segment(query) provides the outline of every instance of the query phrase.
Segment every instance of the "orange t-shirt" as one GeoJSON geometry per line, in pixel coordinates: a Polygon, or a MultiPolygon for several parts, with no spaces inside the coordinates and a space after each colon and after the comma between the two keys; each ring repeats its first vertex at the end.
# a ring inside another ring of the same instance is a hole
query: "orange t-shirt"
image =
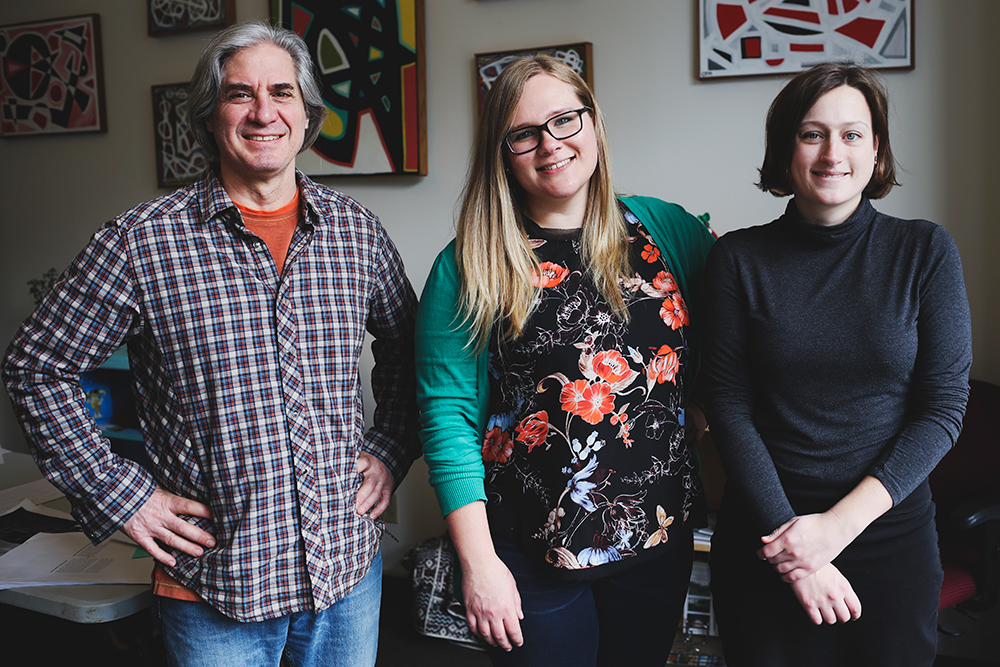
{"type": "Polygon", "coordinates": [[[297,190],[294,199],[288,204],[274,211],[259,211],[237,204],[247,229],[255,234],[265,242],[275,262],[279,275],[283,272],[284,263],[291,240],[300,218],[299,194],[297,190]]]}

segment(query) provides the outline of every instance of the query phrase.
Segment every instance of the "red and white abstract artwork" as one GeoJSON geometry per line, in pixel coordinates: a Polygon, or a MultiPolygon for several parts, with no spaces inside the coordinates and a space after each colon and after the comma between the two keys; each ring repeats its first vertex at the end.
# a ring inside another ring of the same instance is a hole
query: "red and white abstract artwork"
{"type": "Polygon", "coordinates": [[[849,60],[859,65],[876,68],[910,68],[914,67],[913,46],[913,0],[699,0],[700,30],[700,52],[699,75],[702,79],[725,77],[797,72],[821,62],[849,60]]]}
{"type": "Polygon", "coordinates": [[[91,14],[82,16],[0,27],[0,135],[18,136],[48,133],[67,133],[106,130],[100,38],[99,14],[91,14]]]}

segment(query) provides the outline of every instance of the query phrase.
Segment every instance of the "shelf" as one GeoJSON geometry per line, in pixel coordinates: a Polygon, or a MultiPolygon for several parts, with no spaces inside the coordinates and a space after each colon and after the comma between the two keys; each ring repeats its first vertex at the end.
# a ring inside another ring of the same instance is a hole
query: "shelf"
{"type": "Polygon", "coordinates": [[[132,428],[126,428],[109,425],[102,425],[101,430],[102,434],[109,439],[127,440],[137,442],[143,442],[143,438],[141,433],[138,429],[132,428]]]}
{"type": "Polygon", "coordinates": [[[129,363],[127,349],[123,346],[117,349],[113,354],[101,367],[102,369],[117,370],[129,370],[129,363]]]}

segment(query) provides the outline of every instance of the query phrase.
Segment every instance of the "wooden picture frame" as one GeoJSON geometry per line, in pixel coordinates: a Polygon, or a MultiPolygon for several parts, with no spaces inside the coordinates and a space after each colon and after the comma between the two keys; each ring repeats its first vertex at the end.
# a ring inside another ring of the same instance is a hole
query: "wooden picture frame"
{"type": "Polygon", "coordinates": [[[147,31],[149,36],[158,37],[193,31],[227,27],[234,24],[236,17],[235,0],[147,0],[147,31]]]}
{"type": "Polygon", "coordinates": [[[271,20],[292,30],[304,40],[316,64],[328,116],[314,145],[296,157],[296,167],[310,176],[343,175],[427,175],[427,146],[424,37],[424,0],[271,0],[271,20]]]}
{"type": "Polygon", "coordinates": [[[107,131],[100,21],[98,13],[78,16],[0,26],[0,136],[9,137],[107,131]]]}
{"type": "Polygon", "coordinates": [[[698,77],[703,79],[774,74],[795,73],[826,61],[851,61],[863,66],[881,69],[912,69],[915,64],[914,53],[913,0],[895,0],[891,2],[868,2],[860,0],[832,0],[800,6],[769,0],[697,0],[699,20],[699,54],[698,77]]]}
{"type": "Polygon", "coordinates": [[[593,92],[594,88],[592,42],[581,42],[572,44],[475,54],[475,72],[478,107],[481,113],[483,104],[493,82],[508,64],[519,58],[541,54],[551,56],[567,64],[583,77],[593,92]]]}
{"type": "Polygon", "coordinates": [[[197,180],[208,166],[207,155],[196,140],[192,125],[188,119],[186,106],[189,82],[171,84],[155,85],[151,87],[153,107],[153,114],[158,187],[173,189],[197,180]]]}

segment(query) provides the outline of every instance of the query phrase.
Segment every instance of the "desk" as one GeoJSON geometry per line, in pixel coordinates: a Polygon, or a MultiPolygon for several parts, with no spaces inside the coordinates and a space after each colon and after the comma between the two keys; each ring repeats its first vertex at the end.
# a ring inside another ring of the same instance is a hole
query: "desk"
{"type": "MultiPolygon", "coordinates": [[[[101,585],[70,585],[27,587],[0,590],[0,603],[43,613],[79,623],[102,623],[126,617],[149,607],[152,601],[150,585],[101,585]]],[[[30,455],[21,453],[5,453],[0,468],[0,488],[6,488],[30,482],[42,476],[30,455]]],[[[46,504],[57,509],[69,511],[69,502],[64,498],[46,504]]]]}

